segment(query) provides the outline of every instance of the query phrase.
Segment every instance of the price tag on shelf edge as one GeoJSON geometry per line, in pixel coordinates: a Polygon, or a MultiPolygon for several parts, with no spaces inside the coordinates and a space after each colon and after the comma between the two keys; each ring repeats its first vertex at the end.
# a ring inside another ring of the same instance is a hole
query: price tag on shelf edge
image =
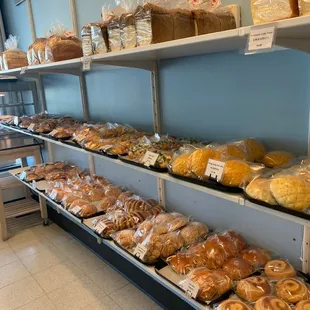
{"type": "Polygon", "coordinates": [[[153,152],[147,151],[146,152],[142,160],[143,164],[146,166],[154,166],[159,156],[160,155],[153,152]]]}
{"type": "Polygon", "coordinates": [[[183,288],[186,294],[192,298],[196,298],[199,290],[199,286],[195,283],[192,281],[188,279],[186,279],[182,284],[182,288],[183,288]]]}
{"type": "Polygon", "coordinates": [[[77,206],[76,206],[70,210],[72,213],[76,215],[77,214],[81,211],[81,207],[77,206]]]}
{"type": "Polygon", "coordinates": [[[147,251],[147,248],[139,243],[134,250],[134,251],[133,255],[142,260],[143,260],[145,255],[147,251]]]}
{"type": "Polygon", "coordinates": [[[275,34],[275,26],[267,26],[269,27],[263,26],[255,26],[251,28],[250,33],[248,36],[247,49],[246,54],[249,53],[247,54],[258,52],[262,52],[267,50],[271,50],[274,44],[275,34]]]}
{"type": "Polygon", "coordinates": [[[14,125],[18,126],[19,124],[19,117],[17,116],[15,116],[14,119],[13,123],[14,121],[14,125]]]}
{"type": "Polygon", "coordinates": [[[225,166],[225,162],[220,161],[211,159],[209,159],[206,169],[205,174],[207,176],[211,179],[213,179],[217,181],[219,181],[222,179],[223,171],[223,170],[225,166]]]}
{"type": "Polygon", "coordinates": [[[20,73],[20,75],[26,74],[25,73],[27,69],[27,66],[23,67],[22,66],[20,73]]]}
{"type": "Polygon", "coordinates": [[[20,180],[24,180],[27,174],[25,170],[24,172],[22,172],[19,176],[20,180]]]}
{"type": "Polygon", "coordinates": [[[105,223],[101,222],[99,222],[96,226],[95,228],[98,233],[100,234],[106,229],[107,225],[105,223]]]}
{"type": "Polygon", "coordinates": [[[35,190],[36,188],[36,181],[34,179],[32,182],[32,186],[35,190]]]}
{"type": "Polygon", "coordinates": [[[92,58],[90,56],[86,56],[84,57],[83,58],[83,71],[89,71],[91,66],[92,58]]]}

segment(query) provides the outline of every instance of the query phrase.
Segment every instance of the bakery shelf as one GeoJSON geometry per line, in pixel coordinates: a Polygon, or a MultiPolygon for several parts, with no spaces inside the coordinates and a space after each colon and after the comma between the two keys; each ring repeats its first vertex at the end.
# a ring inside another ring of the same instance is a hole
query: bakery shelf
{"type": "MultiPolygon", "coordinates": [[[[148,70],[152,70],[152,61],[164,59],[181,57],[220,52],[239,50],[243,50],[246,46],[247,36],[250,32],[253,26],[248,26],[231,30],[177,40],[141,47],[129,49],[92,56],[92,70],[102,66],[135,67],[148,70]]],[[[303,51],[310,53],[310,47],[309,41],[310,37],[310,16],[303,16],[279,21],[269,24],[277,26],[275,45],[303,51]]],[[[27,67],[25,72],[20,68],[2,71],[0,75],[17,76],[24,75],[29,76],[41,73],[63,73],[79,75],[82,70],[83,58],[69,60],[32,66],[27,67]]]]}
{"type": "Polygon", "coordinates": [[[40,210],[40,205],[35,200],[31,199],[24,199],[16,201],[10,203],[4,204],[5,218],[12,218],[23,215],[31,213],[40,210]]]}
{"type": "Polygon", "coordinates": [[[0,178],[0,188],[3,190],[9,189],[22,186],[23,185],[14,178],[15,177],[9,176],[5,176],[7,177],[0,178]]]}

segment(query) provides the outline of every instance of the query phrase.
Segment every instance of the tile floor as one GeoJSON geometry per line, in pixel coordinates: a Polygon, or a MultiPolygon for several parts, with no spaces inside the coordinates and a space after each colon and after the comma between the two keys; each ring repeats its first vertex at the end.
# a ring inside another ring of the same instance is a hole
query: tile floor
{"type": "Polygon", "coordinates": [[[19,232],[6,242],[0,241],[0,310],[10,310],[14,309],[27,310],[50,310],[55,309],[76,310],[80,309],[93,310],[107,309],[109,310],[162,309],[147,296],[101,260],[54,223],[48,227],[38,226],[19,232]]]}

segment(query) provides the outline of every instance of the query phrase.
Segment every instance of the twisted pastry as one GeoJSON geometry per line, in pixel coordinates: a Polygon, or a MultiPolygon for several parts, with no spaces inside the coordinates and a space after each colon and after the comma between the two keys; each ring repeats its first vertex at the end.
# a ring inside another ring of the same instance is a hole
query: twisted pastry
{"type": "Polygon", "coordinates": [[[284,279],[277,282],[275,286],[276,294],[278,297],[287,302],[295,304],[303,300],[307,300],[309,296],[308,288],[307,287],[304,283],[299,280],[291,278],[292,279],[284,279]]]}
{"type": "Polygon", "coordinates": [[[261,298],[255,303],[254,310],[291,310],[291,307],[284,301],[274,296],[266,296],[261,298]]]}
{"type": "Polygon", "coordinates": [[[265,266],[264,271],[266,275],[269,279],[277,280],[287,278],[292,278],[296,276],[296,272],[292,265],[291,266],[288,262],[281,260],[273,260],[268,262],[265,266]]]}
{"type": "Polygon", "coordinates": [[[219,304],[218,310],[251,310],[251,308],[241,301],[237,300],[226,300],[219,304]]]}

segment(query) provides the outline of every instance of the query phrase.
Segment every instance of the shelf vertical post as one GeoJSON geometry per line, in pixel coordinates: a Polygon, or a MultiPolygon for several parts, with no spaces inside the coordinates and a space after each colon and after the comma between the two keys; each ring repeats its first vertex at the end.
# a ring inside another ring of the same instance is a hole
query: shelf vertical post
{"type": "Polygon", "coordinates": [[[36,34],[34,20],[32,7],[31,0],[26,0],[27,2],[27,10],[29,22],[31,34],[32,39],[33,43],[36,39],[36,34]]]}
{"type": "MultiPolygon", "coordinates": [[[[153,67],[151,71],[151,86],[153,114],[153,118],[154,130],[155,132],[160,134],[161,132],[161,116],[160,112],[159,95],[158,74],[157,60],[153,62],[153,67]]],[[[165,182],[162,178],[158,177],[157,178],[157,188],[158,200],[161,205],[165,207],[166,202],[165,195],[165,182]]]]}
{"type": "Polygon", "coordinates": [[[72,22],[73,30],[76,36],[79,37],[79,29],[77,20],[76,7],[76,1],[74,0],[69,0],[70,11],[71,13],[71,18],[72,22]]]}

